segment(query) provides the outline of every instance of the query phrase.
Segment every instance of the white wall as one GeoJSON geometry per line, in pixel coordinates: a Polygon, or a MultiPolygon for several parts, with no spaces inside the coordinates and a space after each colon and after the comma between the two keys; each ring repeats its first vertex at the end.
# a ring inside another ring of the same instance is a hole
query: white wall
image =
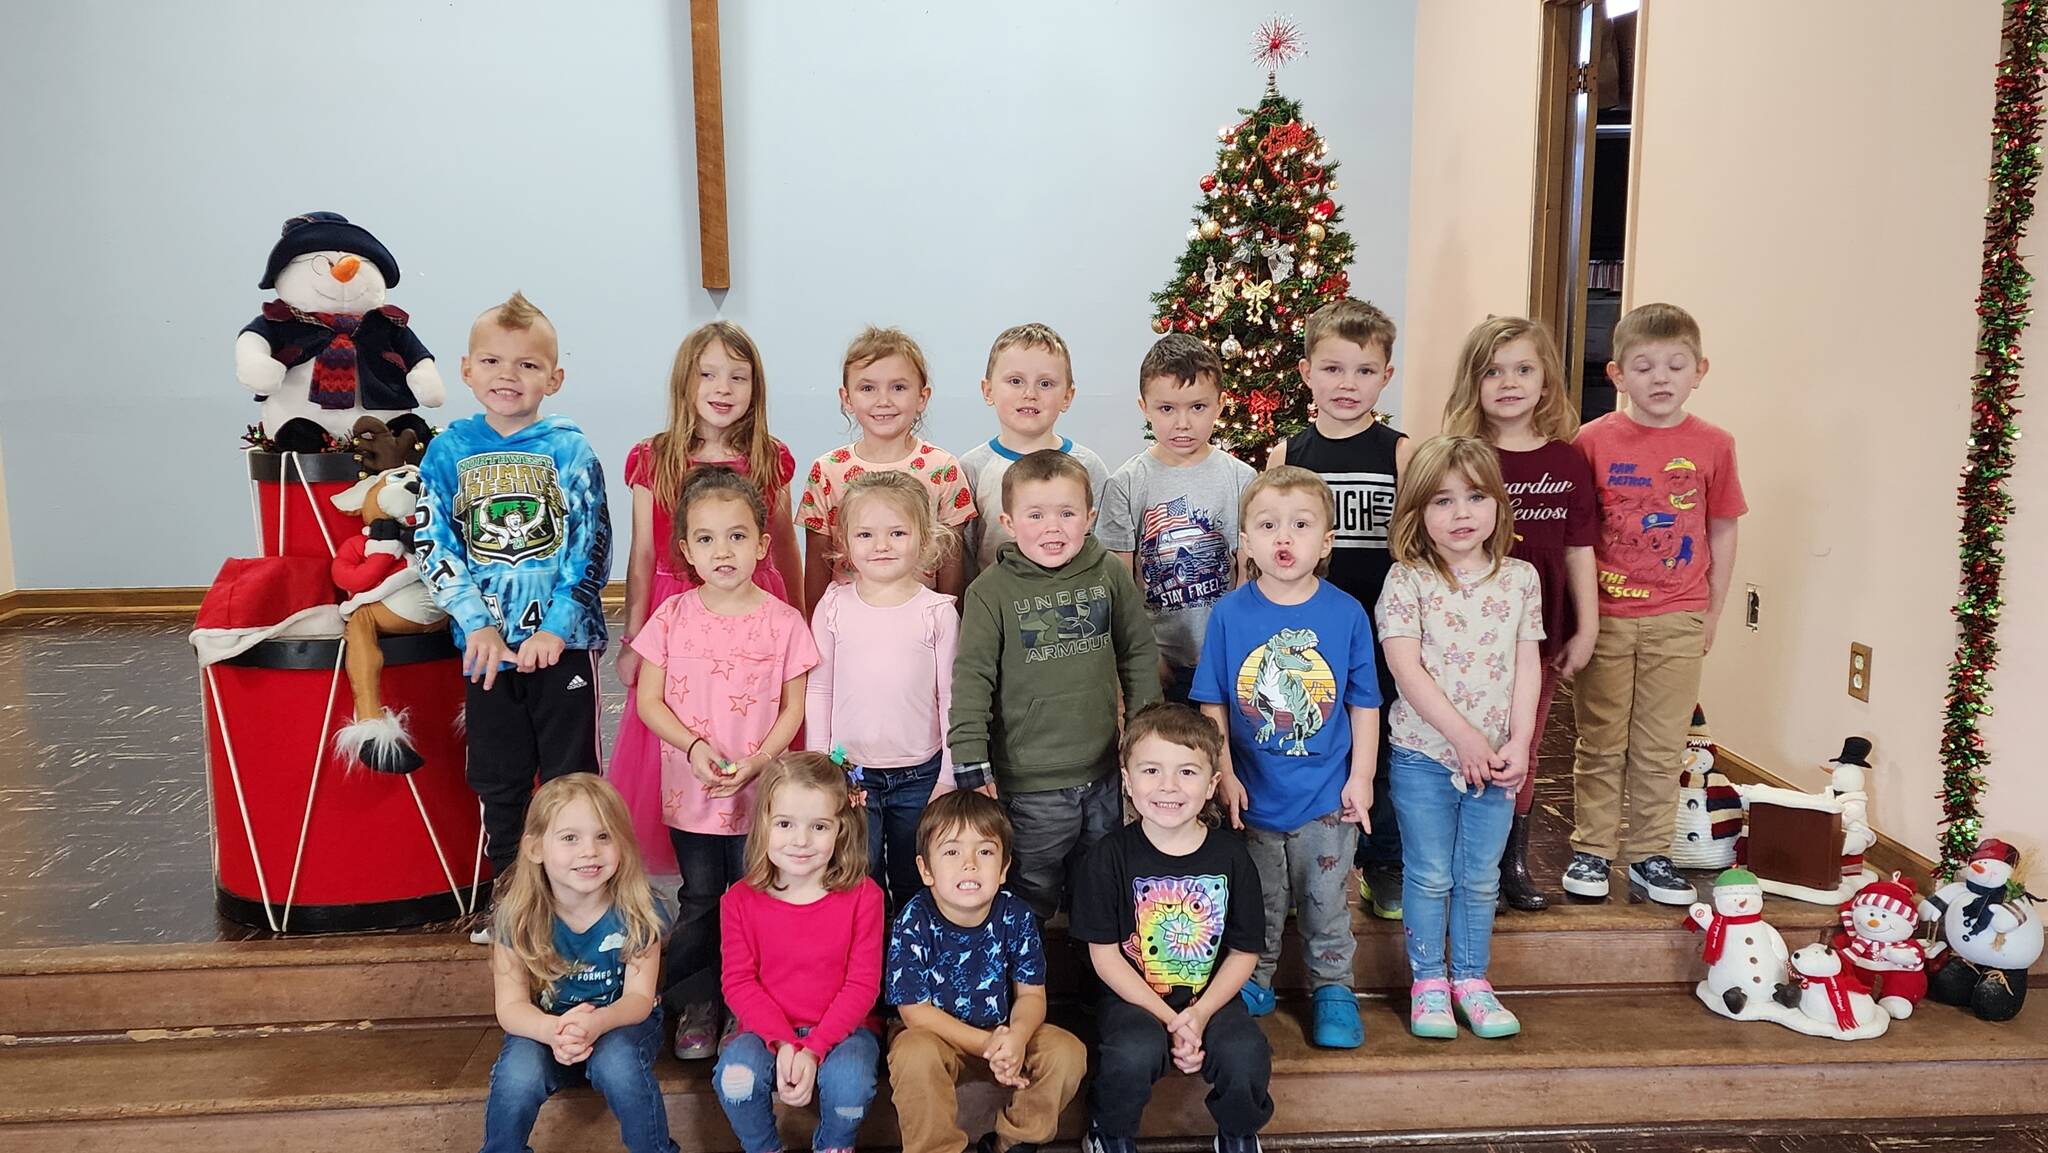
{"type": "MultiPolygon", "coordinates": [[[[975,389],[991,337],[1009,323],[1042,319],[1069,338],[1081,395],[1062,427],[1115,462],[1141,445],[1133,376],[1150,334],[1148,297],[1171,271],[1221,126],[1262,90],[1245,50],[1260,10],[1220,0],[1010,5],[754,0],[721,6],[734,289],[720,303],[698,287],[687,5],[635,0],[572,6],[538,0],[362,1],[345,9],[293,0],[148,5],[80,0],[0,9],[1,245],[13,274],[0,287],[0,341],[12,360],[1,379],[18,582],[25,587],[205,584],[224,557],[252,552],[237,436],[257,413],[230,373],[232,337],[266,297],[254,287],[283,218],[313,208],[342,211],[384,240],[405,273],[393,295],[454,380],[469,318],[519,287],[560,326],[568,383],[553,408],[582,422],[609,466],[620,528],[627,508],[617,476],[629,445],[661,424],[669,357],[689,327],[720,314],[747,325],[765,347],[775,431],[804,459],[847,439],[832,396],[844,343],[865,321],[902,324],[923,342],[934,368],[933,438],[958,450],[994,431],[975,389]]],[[[1358,245],[1354,290],[1404,314],[1414,0],[1304,0],[1290,7],[1310,36],[1310,54],[1282,77],[1344,162],[1339,195],[1358,245]]],[[[437,422],[475,411],[461,387],[437,422]]]]}

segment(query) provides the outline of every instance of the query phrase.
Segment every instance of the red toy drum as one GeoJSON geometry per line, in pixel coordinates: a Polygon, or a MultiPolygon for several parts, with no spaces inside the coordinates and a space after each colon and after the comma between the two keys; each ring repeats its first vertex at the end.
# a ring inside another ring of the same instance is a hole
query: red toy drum
{"type": "Polygon", "coordinates": [[[457,917],[473,910],[487,893],[491,871],[483,855],[480,803],[465,781],[465,739],[457,727],[466,694],[458,654],[446,633],[383,637],[382,696],[401,714],[425,766],[408,775],[376,773],[333,753],[332,735],[351,720],[350,694],[338,640],[271,640],[202,669],[218,910],[234,921],[274,931],[324,932],[388,929],[457,917]]]}
{"type": "Polygon", "coordinates": [[[343,540],[360,534],[363,526],[360,516],[335,509],[330,498],[355,484],[363,475],[355,459],[348,453],[283,454],[252,450],[246,453],[262,556],[292,555],[331,559],[343,540]]]}

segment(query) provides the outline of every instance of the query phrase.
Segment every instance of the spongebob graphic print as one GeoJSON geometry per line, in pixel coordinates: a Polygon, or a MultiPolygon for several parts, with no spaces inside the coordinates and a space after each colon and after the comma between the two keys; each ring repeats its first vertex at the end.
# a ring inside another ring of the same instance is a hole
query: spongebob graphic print
{"type": "Polygon", "coordinates": [[[1306,628],[1285,628],[1248,654],[1237,671],[1236,696],[1238,708],[1256,727],[1253,742],[1291,756],[1310,756],[1305,743],[1321,732],[1336,706],[1337,684],[1332,670],[1318,649],[1318,634],[1306,628]]]}
{"type": "Polygon", "coordinates": [[[1194,988],[1205,986],[1220,957],[1230,894],[1228,877],[1221,875],[1134,877],[1132,881],[1136,930],[1123,947],[1149,985],[1162,995],[1175,986],[1194,988]]]}

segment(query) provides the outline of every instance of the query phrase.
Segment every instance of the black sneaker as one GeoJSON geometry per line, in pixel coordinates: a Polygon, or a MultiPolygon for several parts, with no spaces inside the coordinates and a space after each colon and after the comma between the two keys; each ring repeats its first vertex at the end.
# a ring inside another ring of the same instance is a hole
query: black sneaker
{"type": "Polygon", "coordinates": [[[1372,866],[1362,870],[1360,882],[1361,897],[1374,917],[1385,920],[1403,920],[1402,888],[1403,876],[1399,866],[1372,866]]]}
{"type": "Polygon", "coordinates": [[[1609,895],[1609,877],[1611,864],[1608,859],[1587,852],[1575,852],[1572,859],[1562,877],[1562,886],[1570,895],[1587,898],[1604,899],[1609,895]]]}
{"type": "Polygon", "coordinates": [[[1679,906],[1688,906],[1697,900],[1697,891],[1676,869],[1668,857],[1656,854],[1630,866],[1627,874],[1631,900],[1639,900],[1645,897],[1657,903],[1679,906]]]}

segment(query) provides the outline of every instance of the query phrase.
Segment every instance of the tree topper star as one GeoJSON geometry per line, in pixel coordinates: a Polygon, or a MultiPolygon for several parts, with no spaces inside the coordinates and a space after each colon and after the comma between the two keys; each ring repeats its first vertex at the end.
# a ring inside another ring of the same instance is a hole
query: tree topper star
{"type": "Polygon", "coordinates": [[[1299,25],[1291,17],[1275,16],[1258,25],[1253,38],[1253,59],[1270,73],[1304,54],[1305,50],[1299,25]]]}

